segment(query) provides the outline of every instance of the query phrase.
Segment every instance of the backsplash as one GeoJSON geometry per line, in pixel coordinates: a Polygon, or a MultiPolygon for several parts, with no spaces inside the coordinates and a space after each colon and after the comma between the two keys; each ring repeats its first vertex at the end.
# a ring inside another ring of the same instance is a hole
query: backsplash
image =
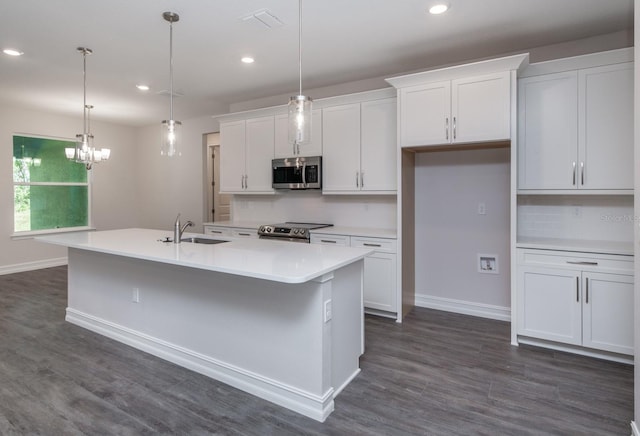
{"type": "Polygon", "coordinates": [[[324,222],[339,226],[373,228],[396,228],[396,196],[332,195],[323,195],[317,191],[288,191],[280,194],[264,196],[235,195],[232,201],[232,212],[234,221],[244,221],[266,223],[275,223],[287,221],[310,222],[324,222]]]}
{"type": "Polygon", "coordinates": [[[633,241],[633,225],[634,219],[633,196],[593,196],[589,195],[573,196],[519,196],[518,212],[518,237],[528,237],[574,239],[627,242],[633,241]]]}

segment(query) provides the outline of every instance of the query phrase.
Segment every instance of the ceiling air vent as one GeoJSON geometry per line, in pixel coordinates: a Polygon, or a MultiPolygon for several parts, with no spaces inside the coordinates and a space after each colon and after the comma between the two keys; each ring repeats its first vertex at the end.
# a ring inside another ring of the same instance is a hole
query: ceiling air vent
{"type": "Polygon", "coordinates": [[[281,20],[268,10],[266,9],[260,9],[240,18],[244,22],[257,24],[261,27],[270,29],[275,28],[281,27],[285,24],[281,20]]]}

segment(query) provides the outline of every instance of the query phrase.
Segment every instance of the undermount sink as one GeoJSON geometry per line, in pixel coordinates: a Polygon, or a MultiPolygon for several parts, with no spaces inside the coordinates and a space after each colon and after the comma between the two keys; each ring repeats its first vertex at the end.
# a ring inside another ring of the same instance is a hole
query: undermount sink
{"type": "Polygon", "coordinates": [[[213,239],[197,237],[187,237],[189,238],[185,238],[181,239],[181,242],[185,242],[201,244],[215,244],[227,242],[229,241],[224,240],[213,239]]]}

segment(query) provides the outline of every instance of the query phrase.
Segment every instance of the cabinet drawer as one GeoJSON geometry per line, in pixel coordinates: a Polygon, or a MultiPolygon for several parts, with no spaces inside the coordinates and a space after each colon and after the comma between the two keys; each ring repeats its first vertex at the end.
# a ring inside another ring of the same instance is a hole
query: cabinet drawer
{"type": "Polygon", "coordinates": [[[221,236],[231,236],[231,229],[229,228],[224,227],[204,226],[204,232],[205,234],[221,236]]]}
{"type": "Polygon", "coordinates": [[[345,246],[349,246],[351,238],[350,236],[340,235],[316,234],[311,234],[311,244],[321,244],[345,246]]]}
{"type": "Polygon", "coordinates": [[[258,238],[257,231],[258,230],[252,229],[231,229],[231,236],[241,238],[258,238]]]}
{"type": "Polygon", "coordinates": [[[395,239],[377,238],[355,237],[351,237],[351,246],[354,247],[367,248],[374,249],[379,252],[383,252],[396,253],[397,249],[396,248],[397,242],[395,239]]]}
{"type": "Polygon", "coordinates": [[[539,266],[554,267],[566,269],[575,269],[583,271],[590,271],[633,274],[634,262],[634,257],[627,255],[609,255],[548,250],[526,249],[518,249],[518,264],[530,266],[539,266]]]}

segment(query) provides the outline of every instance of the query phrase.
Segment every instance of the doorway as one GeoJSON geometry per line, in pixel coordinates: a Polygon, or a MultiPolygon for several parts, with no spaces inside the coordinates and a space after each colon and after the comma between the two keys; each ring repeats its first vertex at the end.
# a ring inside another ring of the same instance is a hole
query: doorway
{"type": "Polygon", "coordinates": [[[208,189],[207,198],[207,218],[209,222],[231,221],[231,195],[224,194],[220,194],[219,190],[220,184],[220,137],[219,133],[211,133],[207,135],[207,185],[208,189]]]}

